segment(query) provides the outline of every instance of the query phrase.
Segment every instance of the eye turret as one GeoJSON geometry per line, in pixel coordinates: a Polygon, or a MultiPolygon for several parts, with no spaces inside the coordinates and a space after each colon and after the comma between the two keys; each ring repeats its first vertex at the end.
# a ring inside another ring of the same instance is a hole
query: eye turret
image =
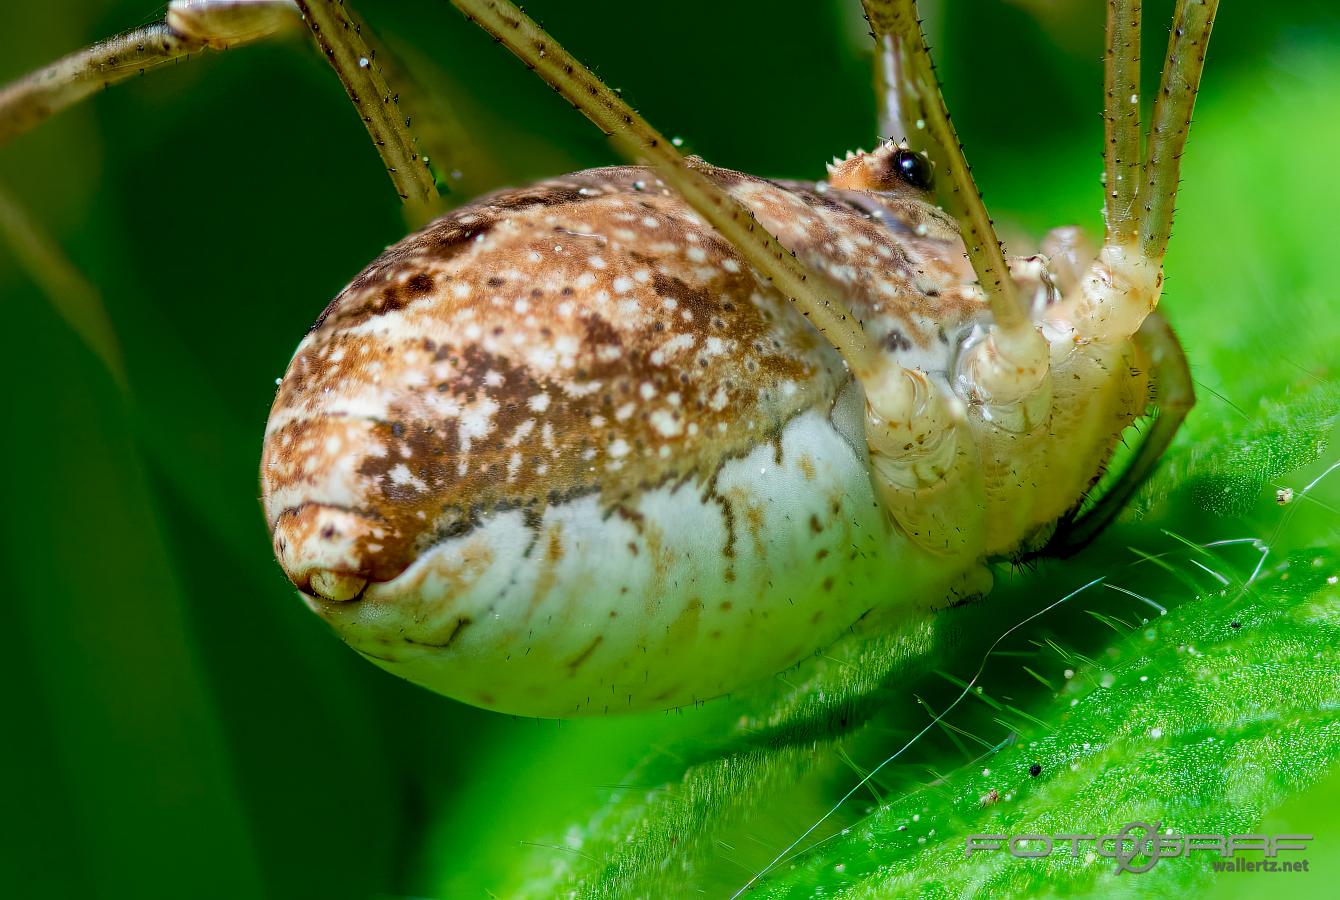
{"type": "Polygon", "coordinates": [[[861,151],[847,154],[846,159],[836,159],[828,166],[829,184],[835,188],[851,190],[886,191],[897,191],[911,188],[917,191],[928,192],[932,189],[934,174],[932,165],[925,155],[893,142],[888,142],[871,152],[861,151]]]}

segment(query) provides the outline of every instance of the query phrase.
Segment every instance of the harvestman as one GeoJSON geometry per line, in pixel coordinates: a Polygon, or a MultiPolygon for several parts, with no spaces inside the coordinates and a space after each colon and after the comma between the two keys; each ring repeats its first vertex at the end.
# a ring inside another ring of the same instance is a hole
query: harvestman
{"type": "MultiPolygon", "coordinates": [[[[1139,104],[1139,0],[1108,2],[1105,90],[1105,239],[1096,257],[1069,228],[1051,233],[1038,256],[1007,258],[974,184],[940,94],[912,0],[862,0],[878,46],[883,132],[902,139],[833,162],[824,182],[770,181],[687,158],[516,7],[501,0],[452,1],[605,132],[636,166],[595,169],[483,197],[437,219],[375,259],[325,310],[299,346],[270,413],[261,469],[263,504],[280,564],[310,606],[360,652],[384,668],[465,702],[524,715],[565,716],[681,706],[778,672],[856,628],[871,629],[989,591],[988,560],[1077,550],[1107,524],[1155,464],[1194,400],[1184,355],[1157,308],[1179,170],[1217,0],[1179,0],[1145,148],[1139,104]],[[1125,471],[1099,499],[1089,498],[1123,430],[1155,404],[1159,413],[1125,471]]],[[[191,53],[249,42],[306,23],[354,101],[403,200],[430,209],[437,187],[351,10],[330,0],[173,0],[165,20],[71,56],[0,91],[0,142],[103,86],[191,53]]]]}

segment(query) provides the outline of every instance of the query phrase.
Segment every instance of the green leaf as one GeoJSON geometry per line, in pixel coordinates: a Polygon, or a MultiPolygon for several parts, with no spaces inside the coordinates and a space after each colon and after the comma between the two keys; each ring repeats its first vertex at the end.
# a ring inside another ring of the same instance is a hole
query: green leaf
{"type": "MultiPolygon", "coordinates": [[[[1239,597],[1215,593],[1191,601],[1114,642],[1098,661],[1080,668],[1051,701],[1032,707],[1040,722],[1020,730],[1012,743],[980,768],[962,768],[944,781],[890,800],[861,824],[784,871],[760,895],[772,897],[809,896],[821,885],[854,897],[1003,895],[1028,896],[1095,894],[1112,888],[1113,863],[1084,846],[1078,859],[1062,848],[1045,859],[1016,859],[1003,852],[978,853],[965,860],[965,834],[1116,834],[1130,821],[1157,823],[1178,833],[1251,833],[1267,811],[1316,780],[1340,753],[1340,679],[1333,648],[1340,644],[1340,588],[1325,583],[1340,568],[1333,557],[1305,556],[1284,561],[1239,597]]],[[[1186,894],[1217,877],[1204,856],[1162,861],[1145,875],[1121,875],[1163,895],[1186,894]]]]}

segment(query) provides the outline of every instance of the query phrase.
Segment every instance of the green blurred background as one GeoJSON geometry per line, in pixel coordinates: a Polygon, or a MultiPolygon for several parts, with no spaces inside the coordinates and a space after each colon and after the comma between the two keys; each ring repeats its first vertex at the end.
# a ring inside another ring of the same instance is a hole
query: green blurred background
{"type": "MultiPolygon", "coordinates": [[[[336,80],[302,39],[208,56],[114,89],[0,150],[0,179],[98,289],[124,351],[130,391],[124,394],[2,245],[0,251],[5,440],[0,442],[0,559],[9,578],[0,673],[8,708],[0,748],[0,882],[24,897],[328,897],[484,895],[477,853],[547,839],[564,815],[580,819],[650,744],[675,733],[674,719],[578,723],[519,721],[446,701],[393,679],[350,653],[298,602],[273,561],[256,494],[260,439],[275,385],[301,335],[332,295],[405,228],[389,184],[336,80]]],[[[874,143],[868,42],[856,0],[622,2],[535,0],[527,9],[663,130],[715,163],[765,175],[814,178],[831,155],[874,143]]],[[[1098,226],[1102,13],[1098,0],[960,0],[925,5],[950,106],[995,216],[1019,232],[1070,222],[1098,226]]],[[[1249,237],[1261,222],[1231,220],[1253,210],[1301,258],[1331,253],[1340,229],[1307,195],[1321,180],[1332,197],[1335,171],[1291,172],[1292,150],[1334,138],[1334,124],[1294,114],[1286,131],[1270,118],[1272,103],[1322,79],[1340,86],[1340,18],[1329,0],[1253,5],[1228,0],[1217,26],[1201,109],[1222,125],[1192,140],[1186,205],[1226,194],[1242,201],[1199,225],[1249,237]],[[1245,178],[1196,186],[1197,155],[1245,178]],[[1233,118],[1244,90],[1259,117],[1233,118]]],[[[484,178],[508,184],[615,160],[598,133],[443,2],[364,0],[358,9],[387,40],[406,42],[444,76],[435,88],[453,101],[490,160],[484,178]]],[[[137,0],[13,0],[0,11],[0,80],[16,76],[95,39],[160,16],[163,8],[137,0]]],[[[1290,302],[1268,259],[1242,287],[1266,305],[1290,302]]],[[[1170,3],[1147,3],[1149,67],[1160,54],[1170,3]]],[[[1244,263],[1211,233],[1173,235],[1230,267],[1244,263]]],[[[1175,269],[1168,303],[1215,303],[1213,295],[1177,295],[1175,269]]]]}

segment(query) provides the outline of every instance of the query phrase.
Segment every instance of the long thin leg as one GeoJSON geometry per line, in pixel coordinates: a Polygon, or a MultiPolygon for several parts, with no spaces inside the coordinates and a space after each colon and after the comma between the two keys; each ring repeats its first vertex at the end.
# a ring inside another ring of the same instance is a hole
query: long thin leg
{"type": "MultiPolygon", "coordinates": [[[[1114,228],[1110,214],[1108,237],[1070,311],[1069,323],[1082,340],[1095,341],[1125,340],[1137,333],[1146,317],[1157,307],[1162,287],[1162,265],[1171,229],[1182,154],[1186,142],[1218,0],[1178,0],[1159,91],[1155,102],[1136,204],[1138,219],[1114,228]],[[1129,229],[1138,225],[1138,237],[1132,241],[1129,229]]],[[[1129,122],[1113,117],[1112,104],[1122,97],[1109,93],[1107,106],[1109,137],[1117,140],[1104,148],[1108,171],[1128,172],[1129,157],[1123,155],[1118,166],[1115,145],[1130,148],[1135,142],[1129,122]]],[[[1136,44],[1129,20],[1114,14],[1109,33],[1109,52],[1133,53],[1136,44]]],[[[1134,66],[1130,61],[1108,59],[1109,86],[1133,78],[1134,66]]],[[[1105,191],[1105,209],[1125,222],[1121,193],[1114,199],[1112,189],[1129,190],[1120,181],[1105,191]]]]}
{"type": "Polygon", "coordinates": [[[1162,260],[1170,235],[1180,171],[1180,160],[1187,139],[1196,97],[1202,76],[1206,52],[1219,0],[1178,0],[1159,92],[1153,111],[1143,185],[1140,196],[1143,215],[1140,225],[1140,241],[1143,254],[1149,259],[1162,260]]]}
{"type": "Polygon", "coordinates": [[[994,425],[1013,431],[1028,431],[1042,424],[1050,407],[1049,348],[1021,300],[993,224],[973,178],[943,98],[913,0],[861,0],[883,57],[882,70],[896,68],[893,84],[886,86],[885,115],[898,115],[914,141],[924,147],[948,174],[947,205],[958,221],[968,255],[988,301],[994,322],[988,339],[974,346],[964,360],[964,371],[978,394],[989,399],[994,425]],[[896,104],[891,106],[886,94],[891,91],[897,95],[896,104]]]}
{"type": "Polygon", "coordinates": [[[902,105],[899,86],[904,65],[901,44],[890,31],[885,17],[881,16],[887,4],[879,0],[862,0],[866,20],[871,25],[871,36],[875,39],[877,46],[874,62],[874,82],[876,95],[879,135],[894,140],[909,140],[915,128],[915,117],[909,117],[902,105]]]}
{"type": "Polygon", "coordinates": [[[1097,537],[1117,516],[1140,486],[1154,470],[1195,402],[1193,381],[1185,355],[1170,325],[1162,315],[1156,312],[1147,317],[1134,339],[1150,361],[1156,416],[1126,468],[1094,505],[1068,521],[1064,519],[1040,555],[1064,557],[1076,553],[1097,537]]]}
{"type": "Polygon", "coordinates": [[[0,89],[0,146],[33,128],[46,119],[106,87],[207,49],[222,50],[296,30],[300,25],[297,9],[290,0],[215,0],[211,3],[177,1],[170,6],[165,20],[113,37],[77,52],[0,89]]]}
{"type": "Polygon", "coordinates": [[[757,222],[751,212],[689,163],[670,142],[515,5],[505,0],[450,0],[461,12],[510,50],[630,155],[653,166],[661,178],[733,245],[757,271],[764,274],[791,299],[859,374],[870,371],[878,360],[860,323],[780,242],[757,222]]]}
{"type": "MultiPolygon", "coordinates": [[[[895,129],[908,141],[918,146],[926,143],[931,136],[926,133],[928,123],[925,97],[908,79],[908,49],[905,45],[906,36],[899,18],[899,0],[861,0],[864,13],[877,47],[877,69],[876,84],[881,126],[895,129]]],[[[939,158],[945,151],[937,146],[934,154],[939,158]]],[[[915,8],[913,3],[912,14],[915,22],[915,8]]]]}
{"type": "Polygon", "coordinates": [[[376,36],[390,51],[377,57],[389,82],[399,89],[401,108],[412,117],[417,147],[425,157],[430,157],[439,188],[444,194],[442,206],[456,205],[503,186],[510,179],[507,170],[479,139],[479,130],[463,114],[468,104],[457,102],[461,74],[448,71],[415,46],[383,31],[376,36]]]}
{"type": "Polygon", "coordinates": [[[1108,0],[1105,63],[1105,129],[1104,166],[1106,243],[1134,244],[1138,228],[1137,194],[1140,188],[1141,162],[1140,64],[1141,0],[1108,0]]]}
{"type": "Polygon", "coordinates": [[[408,125],[363,36],[363,25],[343,0],[171,0],[164,20],[100,42],[0,89],[0,146],[29,130],[46,119],[103,88],[208,49],[222,50],[298,30],[304,18],[355,104],[402,200],[414,207],[429,208],[439,196],[428,165],[416,152],[408,125]]]}
{"type": "Polygon", "coordinates": [[[962,147],[947,111],[916,11],[915,0],[861,0],[880,48],[887,48],[891,61],[901,59],[902,71],[897,75],[898,113],[905,124],[911,117],[914,126],[907,136],[915,143],[930,140],[926,148],[949,175],[949,204],[960,225],[971,262],[988,299],[995,324],[1002,332],[1013,333],[1032,328],[1005,259],[1004,251],[962,151],[962,147]]]}
{"type": "Polygon", "coordinates": [[[375,54],[362,36],[364,25],[353,10],[342,0],[296,0],[306,22],[327,60],[339,77],[373,141],[402,200],[408,204],[429,209],[437,201],[439,194],[429,166],[416,150],[414,138],[398,103],[375,61],[375,54]]]}

